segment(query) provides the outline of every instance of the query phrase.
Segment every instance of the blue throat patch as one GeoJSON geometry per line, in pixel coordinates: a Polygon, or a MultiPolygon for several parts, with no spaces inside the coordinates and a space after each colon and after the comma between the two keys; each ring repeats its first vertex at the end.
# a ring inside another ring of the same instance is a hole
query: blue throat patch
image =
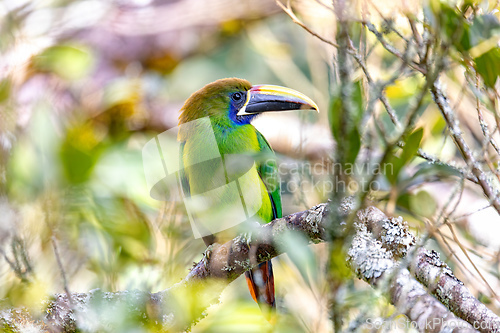
{"type": "Polygon", "coordinates": [[[230,103],[230,108],[229,106],[228,114],[229,118],[234,125],[238,126],[250,124],[250,122],[259,114],[256,114],[240,116],[237,115],[238,111],[239,111],[233,103],[230,103]]]}

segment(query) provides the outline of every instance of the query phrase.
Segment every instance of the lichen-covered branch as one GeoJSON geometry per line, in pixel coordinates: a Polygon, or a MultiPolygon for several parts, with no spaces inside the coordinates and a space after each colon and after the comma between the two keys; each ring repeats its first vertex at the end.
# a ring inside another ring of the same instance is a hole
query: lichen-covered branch
{"type": "MultiPolygon", "coordinates": [[[[188,328],[205,315],[205,310],[212,304],[217,303],[220,294],[227,285],[247,270],[282,253],[286,249],[284,235],[291,230],[301,232],[313,243],[325,241],[325,230],[330,220],[329,205],[324,203],[305,211],[292,214],[259,227],[249,236],[239,236],[223,245],[215,244],[206,250],[203,257],[182,281],[167,289],[156,293],[135,290],[131,291],[103,292],[96,290],[85,293],[72,293],[70,302],[66,294],[58,294],[49,302],[42,315],[38,317],[25,309],[7,309],[0,312],[0,324],[14,331],[23,331],[28,325],[41,331],[72,332],[77,330],[99,331],[104,329],[126,327],[128,320],[140,320],[146,326],[156,330],[181,331],[188,328]]],[[[356,233],[349,250],[348,263],[360,278],[379,288],[386,287],[389,298],[399,311],[417,323],[420,331],[442,331],[446,328],[455,327],[454,332],[473,332],[472,326],[457,318],[437,300],[428,294],[427,290],[411,276],[407,269],[399,269],[398,259],[407,256],[416,241],[401,218],[389,218],[376,208],[370,207],[359,212],[356,224],[356,233]]],[[[479,329],[483,332],[499,332],[492,327],[499,319],[477,300],[472,297],[459,280],[453,277],[447,280],[443,277],[445,285],[439,288],[434,283],[430,291],[442,294],[447,306],[479,329]],[[457,289],[466,297],[467,304],[476,304],[472,307],[463,307],[457,289]],[[467,312],[467,309],[481,313],[467,312]]],[[[417,260],[425,260],[412,265],[412,273],[428,286],[439,278],[436,269],[428,268],[437,262],[435,256],[426,261],[425,256],[418,255],[417,260]]],[[[438,271],[452,277],[451,270],[438,271]]]]}
{"type": "Polygon", "coordinates": [[[388,288],[387,292],[391,301],[401,313],[405,314],[415,328],[422,332],[445,332],[447,327],[458,327],[454,332],[475,332],[471,325],[456,317],[447,310],[445,306],[428,294],[423,286],[412,277],[407,269],[400,269],[391,252],[385,249],[380,241],[375,240],[367,229],[360,227],[349,252],[349,260],[351,267],[359,277],[373,285],[383,288],[388,288]]]}
{"type": "Polygon", "coordinates": [[[283,237],[286,232],[291,230],[300,232],[307,236],[311,242],[321,242],[325,240],[324,236],[326,221],[325,217],[328,211],[327,204],[321,204],[308,210],[292,214],[263,225],[249,238],[238,236],[234,240],[207,250],[204,257],[191,271],[185,279],[188,281],[210,277],[215,278],[222,278],[226,279],[230,282],[249,269],[257,265],[281,254],[281,249],[286,248],[283,237]],[[252,253],[256,258],[251,260],[249,253],[252,253]]]}
{"type": "Polygon", "coordinates": [[[412,262],[411,269],[414,273],[418,281],[422,283],[438,300],[444,304],[457,315],[473,325],[474,327],[483,332],[500,332],[500,318],[474,297],[463,283],[456,278],[450,268],[440,260],[436,252],[427,250],[423,248],[419,248],[415,258],[412,262]]]}
{"type": "Polygon", "coordinates": [[[94,290],[87,293],[71,293],[71,301],[66,294],[58,294],[46,304],[41,316],[37,316],[25,308],[0,310],[0,327],[7,328],[14,332],[25,332],[28,328],[35,332],[65,332],[86,331],[90,332],[109,331],[119,331],[124,330],[129,322],[141,322],[157,331],[184,331],[205,315],[205,310],[211,305],[217,303],[221,293],[228,284],[250,268],[282,253],[284,242],[283,236],[287,231],[295,230],[304,234],[313,242],[323,242],[325,217],[327,213],[327,204],[322,204],[305,211],[292,214],[260,227],[250,236],[239,236],[223,245],[215,244],[206,250],[202,259],[183,280],[165,290],[155,293],[137,290],[112,292],[105,292],[94,290]]]}
{"type": "Polygon", "coordinates": [[[415,249],[416,240],[409,230],[405,222],[400,218],[389,218],[379,210],[374,207],[370,207],[357,213],[358,219],[357,232],[349,252],[351,266],[359,277],[375,285],[382,283],[391,283],[389,292],[391,301],[400,311],[426,331],[441,331],[451,327],[467,331],[474,329],[484,332],[500,332],[500,318],[474,297],[461,281],[456,278],[450,268],[439,259],[439,255],[433,251],[429,251],[424,248],[415,249]],[[409,263],[411,274],[406,267],[399,267],[398,258],[414,257],[409,263]],[[451,315],[442,316],[447,312],[445,306],[460,318],[466,321],[468,325],[451,315]],[[390,281],[384,281],[384,276],[395,275],[390,281]],[[410,255],[415,250],[415,256],[410,255]],[[430,293],[437,298],[431,297],[430,293]]]}

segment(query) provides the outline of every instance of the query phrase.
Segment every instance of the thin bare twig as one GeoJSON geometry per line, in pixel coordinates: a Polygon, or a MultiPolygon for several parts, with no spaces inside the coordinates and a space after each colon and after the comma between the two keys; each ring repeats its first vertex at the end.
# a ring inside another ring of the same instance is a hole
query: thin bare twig
{"type": "Polygon", "coordinates": [[[339,45],[321,36],[313,31],[298,19],[296,15],[293,12],[290,6],[290,2],[288,1],[286,6],[278,0],[276,0],[277,5],[291,18],[293,22],[300,26],[309,33],[313,36],[330,45],[338,49],[339,45]]]}
{"type": "MultiPolygon", "coordinates": [[[[427,153],[420,148],[417,151],[417,156],[424,159],[433,164],[442,165],[448,167],[458,173],[463,177],[468,180],[478,185],[478,181],[476,177],[466,170],[454,166],[450,164],[440,160],[438,157],[431,155],[427,153]]],[[[401,143],[400,147],[403,144],[401,143]]]]}
{"type": "Polygon", "coordinates": [[[477,272],[481,279],[488,288],[493,296],[498,300],[498,296],[494,290],[487,281],[484,277],[480,270],[479,270],[474,262],[470,257],[467,251],[462,244],[458,238],[456,234],[452,224],[449,222],[447,218],[445,218],[444,223],[450,230],[453,236],[453,238],[456,243],[460,248],[470,263],[471,263],[475,270],[477,272]]]}
{"type": "MultiPolygon", "coordinates": [[[[444,235],[440,229],[436,228],[433,229],[436,229],[432,231],[432,233],[436,233],[440,236],[441,240],[445,245],[449,252],[447,256],[447,258],[454,257],[456,261],[460,265],[457,265],[464,275],[465,277],[469,279],[465,273],[466,271],[470,274],[471,273],[457,254],[448,241],[446,236],[444,235]]],[[[448,237],[449,241],[454,239],[451,239],[448,237]]],[[[449,260],[445,260],[445,262],[447,261],[449,260]]],[[[438,240],[437,237],[436,240],[438,240]]],[[[442,245],[441,248],[443,248],[442,245]]]]}
{"type": "MultiPolygon", "coordinates": [[[[292,20],[295,23],[301,27],[313,36],[330,45],[336,48],[340,48],[338,44],[327,39],[316,33],[299,19],[292,10],[290,5],[290,1],[288,1],[286,6],[278,0],[275,1],[282,9],[292,20]]],[[[359,53],[358,53],[351,40],[349,38],[349,43],[346,50],[356,61],[364,73],[368,83],[374,83],[372,78],[364,61],[359,53]]],[[[385,92],[383,88],[386,85],[383,85],[379,90],[376,98],[380,100],[384,106],[391,120],[396,126],[397,128],[401,128],[401,124],[397,118],[395,111],[390,104],[386,97],[385,92]]]]}
{"type": "Polygon", "coordinates": [[[500,201],[496,191],[488,180],[486,175],[482,168],[481,164],[475,158],[473,153],[463,137],[461,129],[460,129],[458,120],[456,120],[454,113],[449,104],[447,98],[443,92],[438,81],[436,81],[431,88],[431,92],[435,102],[442,114],[450,130],[450,134],[454,140],[465,161],[471,168],[472,173],[478,180],[479,184],[483,190],[484,193],[493,206],[500,215],[500,201]]]}
{"type": "Polygon", "coordinates": [[[387,42],[384,37],[382,33],[379,32],[371,22],[363,22],[370,32],[371,32],[376,36],[378,40],[385,49],[398,58],[405,62],[408,66],[417,71],[425,75],[427,74],[427,70],[414,61],[410,62],[406,60],[404,55],[398,50],[387,42]]]}
{"type": "Polygon", "coordinates": [[[71,293],[68,286],[68,282],[65,271],[60,255],[56,239],[54,235],[51,236],[51,241],[55,257],[60,271],[61,277],[63,281],[63,287],[66,294],[70,300],[71,301],[70,297],[71,293]]]}

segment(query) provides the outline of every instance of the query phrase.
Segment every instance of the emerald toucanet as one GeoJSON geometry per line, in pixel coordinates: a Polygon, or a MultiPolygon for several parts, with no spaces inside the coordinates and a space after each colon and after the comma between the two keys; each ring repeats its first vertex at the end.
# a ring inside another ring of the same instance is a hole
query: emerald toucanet
{"type": "MultiPolygon", "coordinates": [[[[246,80],[234,78],[218,80],[193,93],[183,106],[179,118],[179,131],[178,138],[181,143],[180,156],[183,166],[181,177],[182,187],[185,195],[194,197],[209,193],[216,196],[212,198],[209,205],[225,209],[227,203],[245,201],[244,211],[251,219],[266,223],[282,216],[281,196],[277,169],[273,151],[263,135],[250,123],[257,115],[267,112],[305,109],[310,110],[318,110],[317,106],[310,98],[294,90],[278,86],[266,85],[253,86],[246,80]],[[208,147],[209,136],[214,137],[221,158],[206,160],[199,164],[199,156],[214,147],[208,147]],[[245,161],[245,157],[252,157],[251,163],[243,163],[244,170],[228,171],[226,167],[231,156],[233,161],[245,161]],[[202,119],[209,119],[208,129],[198,125],[195,121],[202,119]],[[237,181],[237,190],[231,192],[228,186],[233,180],[237,181]],[[196,125],[184,126],[191,123],[196,125]]],[[[260,306],[261,310],[275,308],[274,281],[271,260],[261,264],[256,268],[246,272],[246,278],[252,297],[260,306]]],[[[212,234],[210,226],[198,226],[207,246],[215,242],[221,242],[237,236],[234,227],[232,235],[228,230],[212,234]]]]}

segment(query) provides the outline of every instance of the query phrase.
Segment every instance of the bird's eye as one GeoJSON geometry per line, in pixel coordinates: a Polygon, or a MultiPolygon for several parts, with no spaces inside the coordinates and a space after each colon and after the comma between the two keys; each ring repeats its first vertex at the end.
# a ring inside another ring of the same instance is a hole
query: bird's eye
{"type": "Polygon", "coordinates": [[[233,96],[231,97],[233,100],[238,102],[239,101],[243,98],[243,94],[239,92],[237,92],[231,95],[233,96]]]}

